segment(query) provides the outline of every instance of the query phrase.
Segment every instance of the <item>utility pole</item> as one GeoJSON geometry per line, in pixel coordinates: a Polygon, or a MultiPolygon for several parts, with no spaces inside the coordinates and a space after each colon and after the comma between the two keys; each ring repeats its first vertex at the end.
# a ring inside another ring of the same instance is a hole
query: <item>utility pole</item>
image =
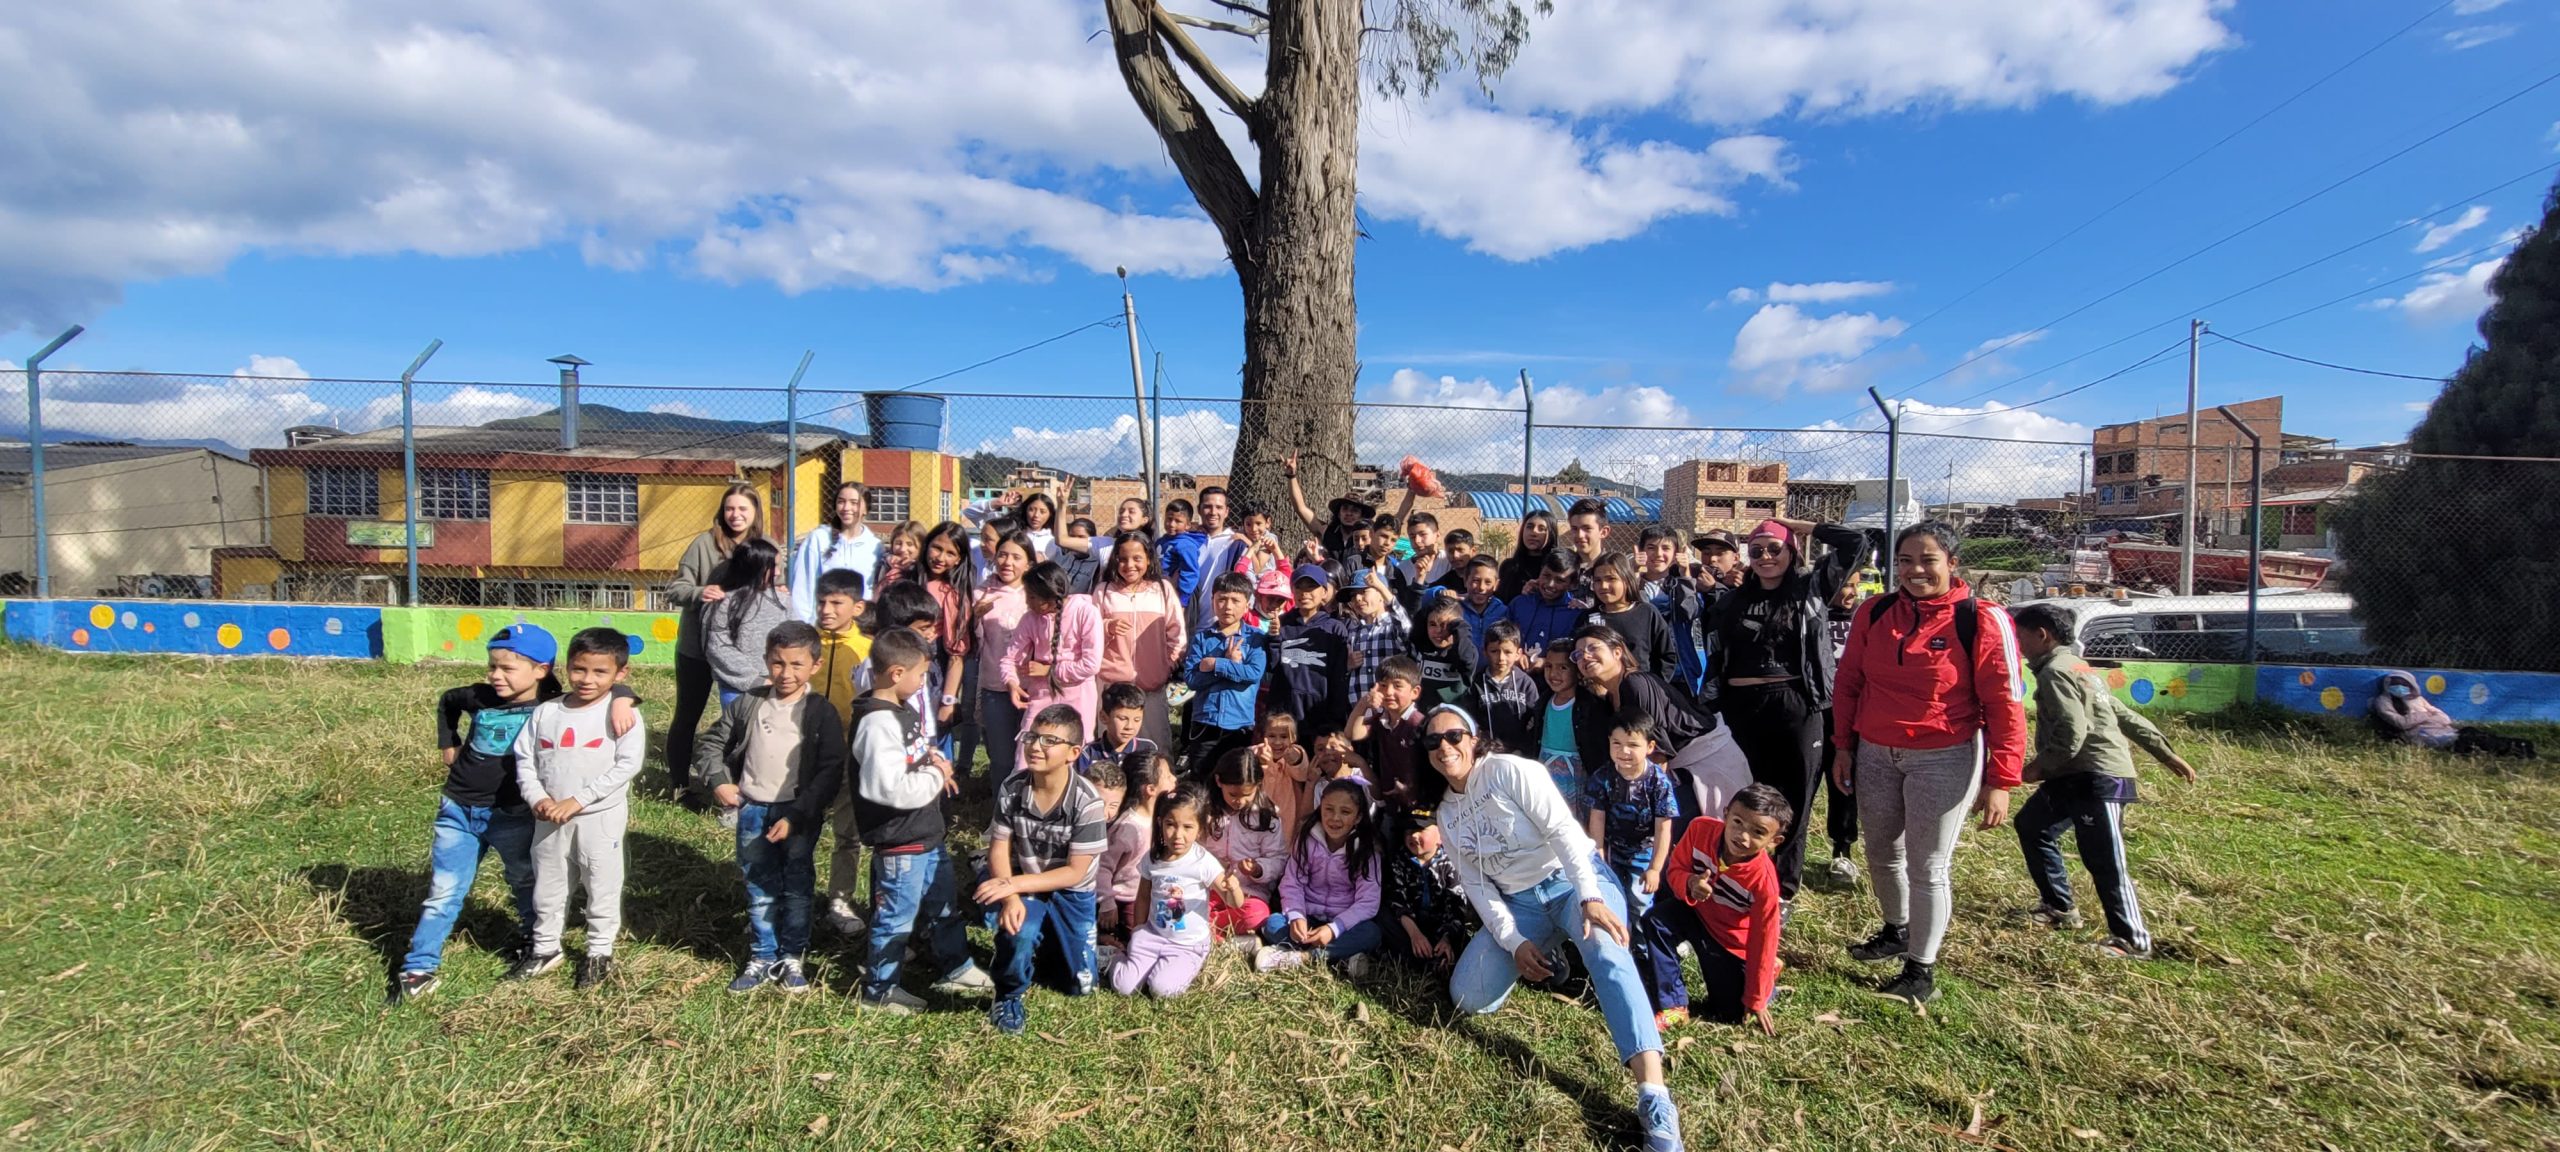
{"type": "Polygon", "coordinates": [[[1154,464],[1147,404],[1147,382],[1139,347],[1140,341],[1133,296],[1129,293],[1125,266],[1114,269],[1123,287],[1124,327],[1126,331],[1132,377],[1136,422],[1139,439],[1139,464],[1144,473],[1145,483],[1151,502],[1158,496],[1158,477],[1154,464]]]}
{"type": "Polygon", "coordinates": [[[2186,414],[2186,466],[2182,505],[2181,558],[2178,587],[2179,595],[2193,595],[2194,589],[2196,520],[2197,454],[2197,399],[2200,363],[2200,339],[2207,326],[2205,320],[2191,319],[2186,414]]]}

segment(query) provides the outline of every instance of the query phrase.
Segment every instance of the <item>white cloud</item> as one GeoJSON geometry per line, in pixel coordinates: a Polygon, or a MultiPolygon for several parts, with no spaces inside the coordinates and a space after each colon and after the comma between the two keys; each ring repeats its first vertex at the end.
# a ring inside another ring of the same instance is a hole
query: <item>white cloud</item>
{"type": "Polygon", "coordinates": [[[2016,368],[2009,355],[2040,342],[2049,334],[2046,330],[2037,329],[2013,333],[1984,340],[1966,351],[1948,373],[1948,382],[1958,384],[2014,373],[2016,368]]]}
{"type": "Polygon", "coordinates": [[[2452,6],[2453,13],[2462,16],[2478,15],[2503,7],[2510,0],[2455,0],[2452,6]]]}
{"type": "Polygon", "coordinates": [[[2520,30],[2517,25],[2509,24],[2473,25],[2446,32],[2441,39],[2454,51],[2464,51],[2511,37],[2520,30]]]}
{"type": "Polygon", "coordinates": [[[2158,95],[2176,85],[2200,58],[2239,42],[2217,18],[2229,0],[1770,0],[1717,5],[1706,19],[1694,0],[1577,0],[1534,25],[1530,45],[1503,83],[1503,97],[1579,116],[1673,106],[1700,123],[1745,124],[1791,113],[1808,116],[1877,114],[1916,108],[2018,108],[2058,95],[2106,106],[2158,95]]]}
{"type": "Polygon", "coordinates": [[[2427,228],[2412,251],[2419,253],[2436,251],[2463,234],[2479,227],[2489,219],[2490,211],[2485,205],[2472,205],[2455,220],[2427,228]]]}
{"type": "Polygon", "coordinates": [[[2382,298],[2371,302],[2371,307],[2398,310],[2415,322],[2429,324],[2472,320],[2485,310],[2490,300],[2489,285],[2507,258],[2501,255],[2472,265],[2460,271],[2437,271],[2426,274],[2407,293],[2395,298],[2382,298]]]}
{"type": "MultiPolygon", "coordinates": [[[[921,288],[1110,268],[1188,276],[1216,275],[1224,256],[1126,92],[1091,0],[1013,0],[993,22],[968,6],[798,0],[504,3],[499,0],[283,0],[248,6],[96,0],[0,8],[0,45],[45,45],[0,69],[1,142],[44,163],[0,166],[0,330],[90,316],[132,282],[218,272],[241,254],[482,256],[559,245],[614,270],[658,266],[801,291],[844,284],[921,288]]],[[[1366,208],[1514,261],[1630,237],[1667,218],[1728,213],[1751,182],[1784,188],[1795,164],[1783,139],[1742,129],[1710,142],[1629,134],[1623,116],[1667,108],[1698,123],[1741,126],[1788,114],[1830,118],[1922,108],[2023,107],[2056,96],[2107,106],[2164,92],[2201,58],[2236,42],[2217,17],[2227,0],[1755,0],[1700,18],[1692,0],[1577,0],[1538,22],[1495,110],[1457,84],[1420,106],[1368,104],[1360,186],[1366,208]]],[[[1250,87],[1250,47],[1212,36],[1210,50],[1250,87]]]]}
{"type": "Polygon", "coordinates": [[[2407,412],[2423,414],[2429,411],[2433,404],[2433,400],[2405,402],[2402,406],[2403,410],[2407,412]]]}
{"type": "Polygon", "coordinates": [[[235,370],[232,376],[244,379],[252,378],[306,380],[310,378],[310,373],[291,357],[252,354],[247,365],[235,370]]]}
{"type": "MultiPolygon", "coordinates": [[[[521,417],[553,409],[554,402],[529,395],[465,385],[446,393],[419,400],[414,405],[415,421],[422,426],[475,426],[497,420],[521,417]]],[[[367,429],[398,426],[401,416],[399,397],[395,393],[368,401],[347,415],[331,421],[344,427],[367,429]]]]}
{"type": "Polygon", "coordinates": [[[1384,217],[1413,220],[1430,232],[1465,242],[1470,249],[1510,260],[1527,260],[1636,235],[1663,218],[1699,214],[1726,215],[1736,211],[1727,191],[1754,178],[1779,185],[1793,166],[1782,141],[1766,136],[1729,136],[1698,150],[1658,141],[1625,144],[1587,139],[1562,120],[1498,113],[1480,106],[1443,104],[1402,115],[1374,114],[1364,126],[1360,186],[1362,206],[1384,217]]]}
{"type": "Polygon", "coordinates": [[[1730,290],[1725,297],[1726,302],[1738,304],[1745,304],[1754,302],[1758,297],[1758,291],[1745,285],[1730,290]]]}
{"type": "Polygon", "coordinates": [[[1790,386],[1802,381],[1810,391],[1828,391],[1849,386],[1857,378],[1839,368],[1880,343],[1898,336],[1907,326],[1903,321],[1870,313],[1843,313],[1818,317],[1808,315],[1792,304],[1768,304],[1759,309],[1738,331],[1728,364],[1737,374],[1736,386],[1752,392],[1781,396],[1790,386]]]}
{"type": "Polygon", "coordinates": [[[1766,287],[1766,299],[1780,303],[1834,303],[1890,293],[1896,286],[1890,282],[1862,281],[1834,281],[1803,284],[1773,283],[1766,287]]]}

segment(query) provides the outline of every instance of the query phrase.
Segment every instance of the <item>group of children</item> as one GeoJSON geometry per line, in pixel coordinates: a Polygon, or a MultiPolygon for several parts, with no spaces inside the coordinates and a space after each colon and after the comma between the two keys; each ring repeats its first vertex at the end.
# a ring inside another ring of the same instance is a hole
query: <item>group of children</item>
{"type": "MultiPolygon", "coordinates": [[[[1390,533],[1337,505],[1320,541],[1284,555],[1257,509],[1222,545],[1179,517],[1149,547],[1177,599],[1203,608],[1169,671],[1188,692],[1177,741],[1149,739],[1151,693],[1130,682],[1097,683],[1103,619],[1066,565],[1001,519],[978,549],[959,525],[899,529],[872,600],[858,571],[821,570],[810,597],[815,623],[776,617],[760,600],[783,602],[770,549],[733,559],[705,642],[720,648],[721,711],[696,743],[690,778],[734,827],[751,947],[730,991],[807,989],[820,828],[836,831],[824,914],[843,933],[867,937],[856,1002],[900,1015],[928,1007],[904,981],[913,958],[940,994],[992,994],[991,1022],[1007,1034],[1025,1028],[1024,993],[1044,970],[1068,993],[1182,995],[1222,940],[1265,972],[1322,960],[1360,975],[1378,955],[1444,976],[1479,928],[1419,787],[1424,714],[1454,704],[1476,717],[1489,747],[1540,761],[1629,898],[1631,945],[1662,1024],[1686,1018],[1692,1003],[1680,955],[1696,958],[1708,1017],[1771,1025],[1781,899],[1770,853],[1795,820],[1780,792],[1757,784],[1679,827],[1678,791],[1652,718],[1635,709],[1613,718],[1606,765],[1585,765],[1575,728],[1575,631],[1603,624],[1623,637],[1637,669],[1693,685],[1704,663],[1692,580],[1669,534],[1650,529],[1634,555],[1604,550],[1586,562],[1549,533],[1526,563],[1499,563],[1418,513],[1390,533]],[[996,774],[983,861],[971,861],[948,841],[971,755],[954,741],[971,683],[1011,702],[1021,719],[977,717],[996,774]],[[995,612],[1013,612],[1002,653],[966,641],[995,612]],[[982,921],[995,936],[992,974],[970,959],[965,928],[982,921]],[[868,918],[853,909],[868,849],[868,918]],[[979,566],[996,592],[970,593],[979,566]]],[[[497,853],[527,935],[511,948],[510,979],[530,979],[557,965],[570,885],[583,886],[589,935],[576,986],[608,979],[619,914],[625,798],[644,748],[622,635],[608,628],[578,632],[563,656],[540,628],[519,623],[492,637],[486,681],[445,694],[440,735],[449,772],[436,824],[431,892],[392,996],[405,1001],[433,990],[440,953],[484,855],[497,853]]],[[[2091,834],[2104,790],[2021,815],[2047,905],[2068,908],[2053,837],[2075,820],[2110,910],[2131,904],[2118,842],[2091,834]]],[[[2074,723],[2043,762],[2113,774],[2123,746],[2094,735],[2117,728],[2184,769],[2129,708],[2108,712],[2080,685],[2074,723]]],[[[1142,527],[1126,524],[1087,548],[1107,557],[1142,527]]],[[[2040,677],[2070,677],[2076,661],[2039,665],[2040,677]]]]}

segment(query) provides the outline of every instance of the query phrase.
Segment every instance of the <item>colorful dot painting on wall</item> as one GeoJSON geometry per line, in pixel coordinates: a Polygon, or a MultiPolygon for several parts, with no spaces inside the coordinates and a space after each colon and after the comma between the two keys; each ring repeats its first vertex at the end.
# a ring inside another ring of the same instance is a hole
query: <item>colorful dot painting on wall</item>
{"type": "MultiPolygon", "coordinates": [[[[2430,699],[2458,723],[2560,723],[2560,675],[2525,672],[2472,672],[2453,670],[2410,669],[2430,699]]],[[[2256,669],[2258,699],[2293,711],[2363,719],[2387,669],[2376,667],[2325,667],[2265,665],[2256,669]]]]}
{"type": "Polygon", "coordinates": [[[177,600],[82,601],[12,601],[5,604],[5,628],[9,640],[84,652],[378,658],[383,655],[384,609],[366,606],[177,600]]]}
{"type": "MultiPolygon", "coordinates": [[[[2170,663],[2131,663],[2099,670],[2117,698],[2147,711],[2208,712],[2223,709],[2249,698],[2253,670],[2250,666],[2170,663]]],[[[2030,673],[2029,694],[2034,690],[2030,673]]]]}
{"type": "Polygon", "coordinates": [[[393,609],[384,612],[384,658],[397,662],[452,661],[479,663],[485,661],[489,636],[514,623],[529,623],[549,631],[563,646],[575,632],[594,627],[607,627],[623,633],[631,649],[632,664],[672,667],[679,618],[674,613],[555,611],[486,607],[393,609]]]}

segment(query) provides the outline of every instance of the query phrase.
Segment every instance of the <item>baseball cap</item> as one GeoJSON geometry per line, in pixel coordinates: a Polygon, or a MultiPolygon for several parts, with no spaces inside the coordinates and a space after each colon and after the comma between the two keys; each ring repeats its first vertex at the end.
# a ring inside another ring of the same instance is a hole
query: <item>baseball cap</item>
{"type": "Polygon", "coordinates": [[[1311,583],[1318,586],[1330,586],[1332,579],[1327,569],[1320,564],[1309,562],[1296,565],[1291,583],[1311,583]]]}
{"type": "Polygon", "coordinates": [[[1721,547],[1738,553],[1742,550],[1730,532],[1718,530],[1703,533],[1694,537],[1691,542],[1692,548],[1721,547]]]}
{"type": "Polygon", "coordinates": [[[511,651],[531,662],[548,665],[556,662],[559,648],[554,637],[542,627],[519,623],[501,629],[491,637],[486,646],[490,652],[511,651]]]}
{"type": "Polygon", "coordinates": [[[1766,538],[1775,540],[1785,545],[1793,545],[1792,531],[1784,524],[1774,519],[1761,521],[1752,531],[1749,539],[1756,540],[1766,538]]]}
{"type": "Polygon", "coordinates": [[[1276,598],[1286,600],[1292,598],[1291,581],[1284,578],[1278,570],[1274,569],[1263,574],[1259,579],[1256,590],[1258,596],[1276,598]]]}

